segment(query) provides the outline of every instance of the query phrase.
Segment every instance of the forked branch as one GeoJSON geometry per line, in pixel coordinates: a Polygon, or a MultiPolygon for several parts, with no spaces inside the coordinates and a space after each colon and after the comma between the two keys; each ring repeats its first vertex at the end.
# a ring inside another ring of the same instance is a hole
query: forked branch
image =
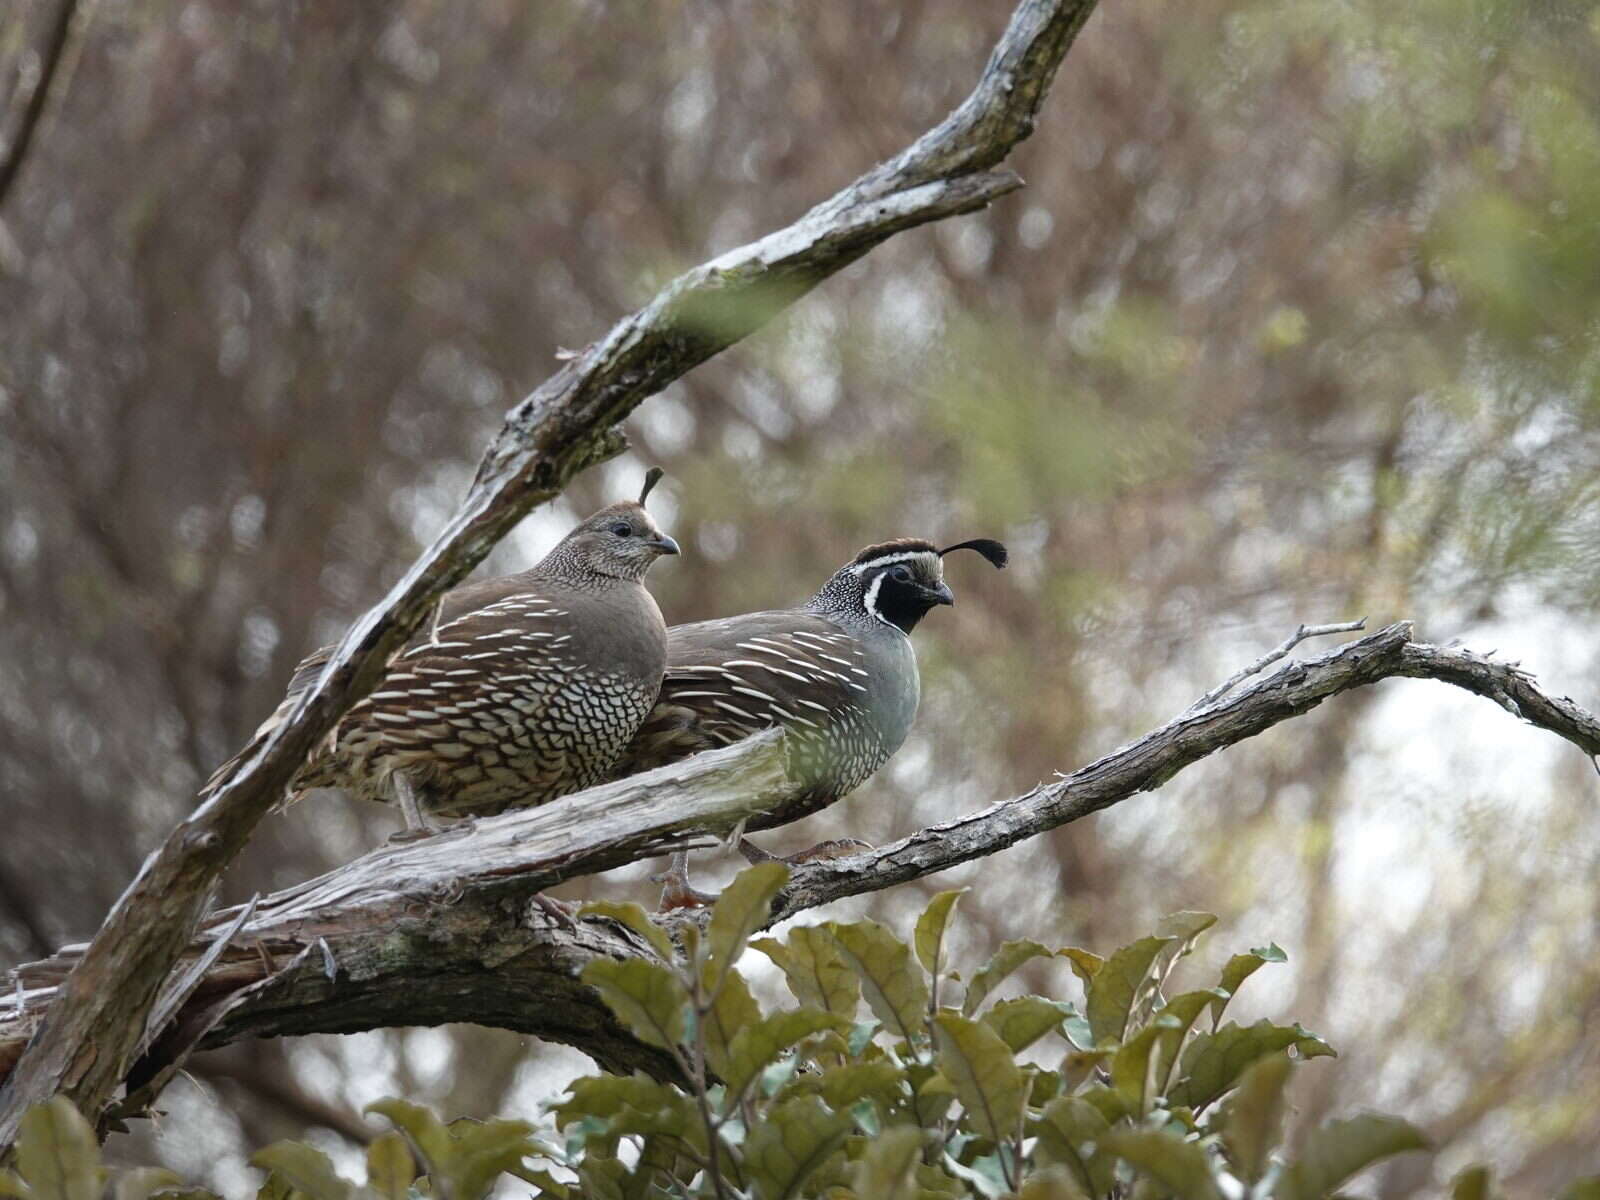
{"type": "Polygon", "coordinates": [[[700,363],[751,333],[812,288],[899,231],[979,208],[1022,185],[1019,177],[998,165],[1029,132],[1063,56],[1094,6],[1094,0],[1021,0],[972,95],[946,121],[788,227],[688,272],[574,358],[511,411],[480,465],[467,496],[436,539],[383,600],[349,629],[317,681],[284,722],[246,752],[218,790],[172,832],[117,903],[53,1001],[53,1011],[0,1091],[0,1158],[14,1139],[22,1112],[35,1103],[62,1092],[87,1113],[100,1114],[123,1085],[141,1052],[147,1021],[205,911],[215,884],[304,760],[348,708],[368,692],[444,590],[457,583],[534,507],[555,497],[578,470],[618,452],[624,444],[616,427],[637,405],[700,363]]]}
{"type": "MultiPolygon", "coordinates": [[[[465,1021],[501,1026],[576,1046],[610,1069],[674,1076],[671,1057],[630,1037],[578,975],[597,956],[649,956],[653,948],[622,925],[593,917],[565,927],[528,900],[554,883],[651,856],[698,834],[729,830],[752,812],[779,804],[799,790],[784,768],[781,735],[770,734],[534,809],[482,820],[472,829],[376,851],[316,880],[266,898],[208,970],[175,1025],[189,1036],[158,1040],[140,1064],[133,1083],[163,1078],[175,1047],[223,1045],[244,1038],[465,1021]]],[[[775,906],[773,922],[833,900],[906,882],[979,858],[1154,788],[1204,757],[1306,713],[1333,696],[1392,677],[1427,678],[1467,689],[1592,754],[1600,753],[1600,720],[1571,701],[1547,695],[1524,670],[1471,652],[1412,642],[1410,623],[1398,623],[1315,658],[1296,661],[1201,710],[1190,709],[1128,745],[1046,785],[860,855],[799,866],[775,906]]],[[[7,1072],[81,948],[68,948],[50,960],[19,969],[19,994],[0,1002],[0,1076],[7,1072]]],[[[239,913],[217,913],[210,928],[220,933],[239,913]]],[[[212,948],[204,937],[187,951],[192,962],[212,948]]]]}

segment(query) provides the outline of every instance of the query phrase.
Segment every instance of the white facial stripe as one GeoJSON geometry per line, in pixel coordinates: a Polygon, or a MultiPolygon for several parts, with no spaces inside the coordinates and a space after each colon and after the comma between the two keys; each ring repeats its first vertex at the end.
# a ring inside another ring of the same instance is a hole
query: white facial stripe
{"type": "Polygon", "coordinates": [[[930,551],[915,551],[882,556],[854,566],[850,568],[852,573],[859,576],[871,570],[899,563],[920,559],[926,559],[934,569],[935,575],[942,578],[941,563],[937,555],[930,551]]]}
{"type": "Polygon", "coordinates": [[[866,590],[863,600],[866,611],[879,621],[898,631],[898,626],[896,626],[879,612],[876,606],[877,596],[884,578],[880,574],[873,579],[866,590]]]}

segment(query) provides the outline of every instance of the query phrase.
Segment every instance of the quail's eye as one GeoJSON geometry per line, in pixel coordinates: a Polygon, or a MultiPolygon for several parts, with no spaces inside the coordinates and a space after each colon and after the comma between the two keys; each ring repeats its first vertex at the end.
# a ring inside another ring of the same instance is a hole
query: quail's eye
{"type": "Polygon", "coordinates": [[[625,522],[617,522],[612,525],[609,531],[614,535],[620,537],[628,537],[632,535],[633,531],[631,526],[625,522]]]}
{"type": "Polygon", "coordinates": [[[891,577],[900,582],[909,582],[911,579],[911,573],[908,567],[903,565],[899,565],[892,568],[890,572],[891,577]]]}

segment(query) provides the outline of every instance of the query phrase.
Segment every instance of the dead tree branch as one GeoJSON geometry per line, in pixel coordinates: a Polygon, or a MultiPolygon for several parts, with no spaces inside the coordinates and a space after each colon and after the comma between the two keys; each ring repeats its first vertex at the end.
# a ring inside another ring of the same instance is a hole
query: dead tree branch
{"type": "MultiPolygon", "coordinates": [[[[653,954],[640,938],[609,920],[585,919],[568,929],[528,902],[534,893],[557,882],[658,853],[694,834],[730,829],[749,813],[781,803],[796,790],[783,767],[780,735],[774,733],[534,809],[486,819],[469,830],[376,851],[323,877],[266,898],[202,981],[178,1023],[221,1017],[194,1036],[206,1047],[248,1038],[464,1021],[500,1026],[576,1046],[610,1069],[673,1076],[669,1056],[630,1037],[577,977],[591,959],[653,954]],[[320,949],[325,943],[336,967],[330,974],[320,949]]],[[[1157,787],[1199,759],[1308,712],[1334,695],[1395,677],[1435,679],[1471,691],[1592,754],[1600,752],[1600,720],[1569,700],[1550,697],[1522,669],[1459,649],[1414,643],[1409,623],[1398,623],[1314,659],[1295,661],[1203,711],[1189,710],[1130,744],[1058,780],[864,854],[800,866],[775,908],[774,921],[833,900],[892,886],[984,856],[1157,787]]],[[[0,1001],[0,1074],[8,1071],[82,947],[69,947],[52,959],[18,969],[24,995],[0,1001]]],[[[158,1042],[134,1078],[154,1078],[168,1067],[158,1042]]],[[[236,910],[214,917],[214,931],[239,918],[236,910]]],[[[199,942],[187,954],[194,961],[209,947],[199,942]]]]}
{"type": "Polygon", "coordinates": [[[0,1154],[10,1144],[25,1109],[59,1091],[90,1113],[102,1113],[136,1064],[148,1015],[206,911],[217,879],[279,797],[308,752],[376,682],[390,658],[419,626],[441,592],[459,582],[528,511],[554,497],[577,471],[618,452],[624,443],[615,427],[642,401],[708,358],[754,331],[817,284],[901,230],[977,209],[1022,185],[1015,172],[995,168],[1029,132],[1061,60],[1094,5],[1094,0],[1021,0],[972,95],[944,123],[786,228],[690,271],[572,360],[511,411],[480,465],[467,496],[441,533],[384,599],[349,630],[314,686],[284,723],[244,753],[232,775],[168,836],[118,902],[52,1002],[51,1010],[0,1091],[0,1154]]]}
{"type": "Polygon", "coordinates": [[[78,0],[58,0],[43,46],[28,73],[34,78],[9,144],[0,155],[0,209],[3,205],[20,173],[41,123],[57,79],[66,58],[71,31],[78,13],[78,0]]]}

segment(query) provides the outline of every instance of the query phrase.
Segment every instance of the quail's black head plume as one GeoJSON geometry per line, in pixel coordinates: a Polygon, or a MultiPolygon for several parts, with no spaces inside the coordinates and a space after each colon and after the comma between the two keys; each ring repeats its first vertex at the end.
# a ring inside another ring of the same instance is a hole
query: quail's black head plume
{"type": "MultiPolygon", "coordinates": [[[[649,769],[778,725],[787,728],[792,767],[811,782],[807,795],[788,809],[766,813],[750,823],[755,829],[783,823],[832,803],[864,782],[900,747],[911,725],[919,700],[920,682],[909,636],[930,609],[955,602],[943,575],[943,555],[957,549],[973,549],[998,567],[1007,561],[1004,546],[987,538],[940,549],[923,539],[901,539],[867,547],[836,572],[803,607],[675,626],[668,632],[668,663],[660,699],[617,764],[617,776],[649,769]]],[[[691,897],[679,858],[669,888],[669,903],[691,897]]]]}
{"type": "MultiPolygon", "coordinates": [[[[603,779],[658,697],[665,661],[666,630],[659,609],[640,581],[654,560],[679,550],[639,502],[626,501],[603,508],[572,530],[535,567],[525,572],[464,586],[445,595],[430,626],[403,650],[375,690],[347,713],[325,744],[310,757],[291,785],[295,792],[317,787],[342,787],[370,799],[400,800],[410,826],[422,825],[422,813],[479,814],[538,804],[603,779]]],[[[295,672],[285,701],[256,736],[283,720],[299,696],[315,683],[332,647],[308,657],[295,672]]],[[[652,471],[644,495],[659,476],[652,471]]]]}

